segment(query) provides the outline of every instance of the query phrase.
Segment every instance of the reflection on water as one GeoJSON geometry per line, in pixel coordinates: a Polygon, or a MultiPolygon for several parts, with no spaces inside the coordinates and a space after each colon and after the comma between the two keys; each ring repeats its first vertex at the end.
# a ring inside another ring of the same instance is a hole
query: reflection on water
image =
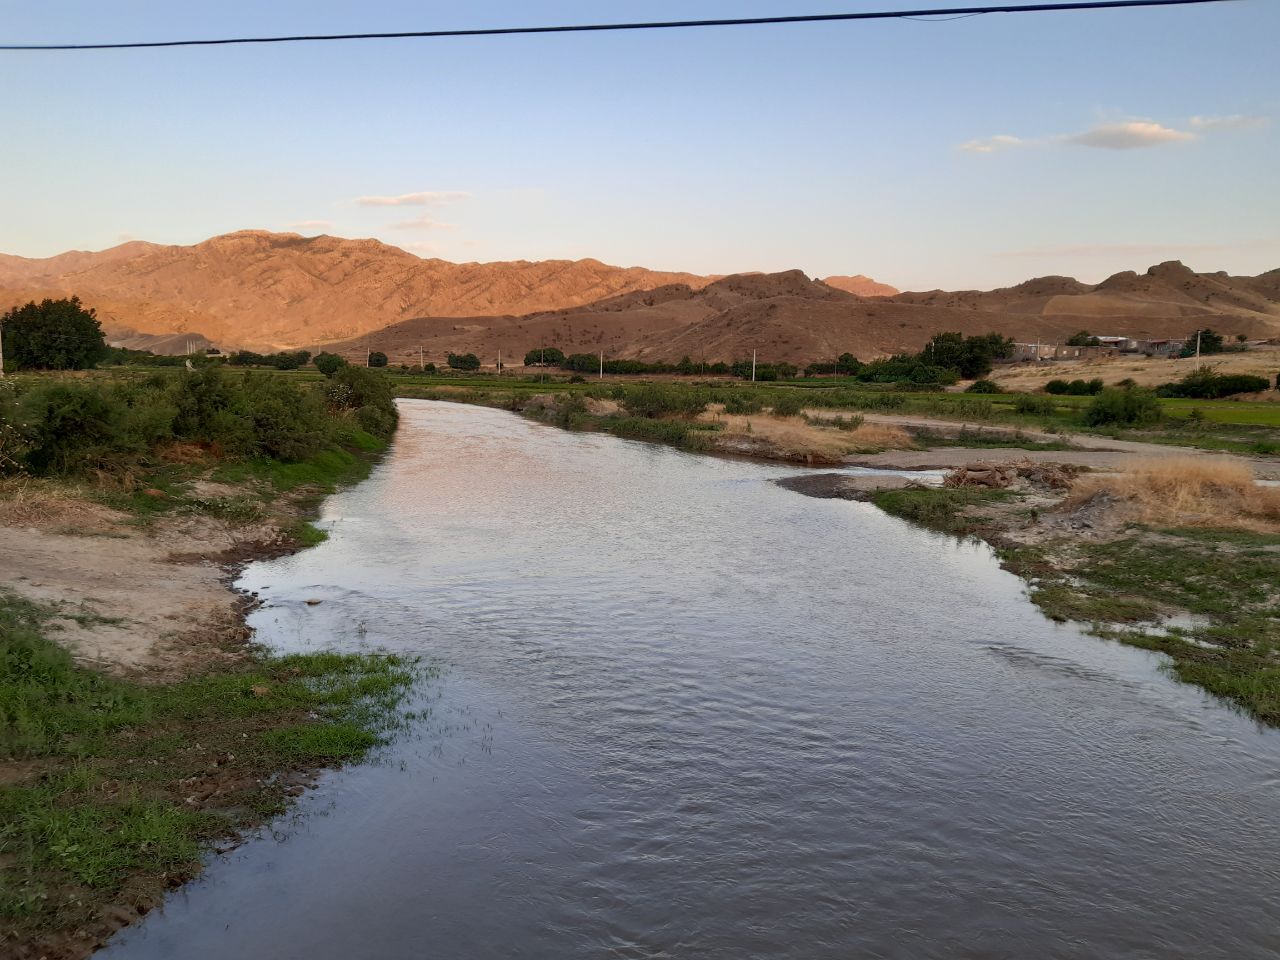
{"type": "Polygon", "coordinates": [[[254,565],[243,580],[267,599],[253,620],[261,638],[283,649],[382,647],[437,657],[445,672],[423,695],[431,716],[382,763],[334,774],[301,803],[301,816],[235,852],[104,952],[112,958],[726,958],[1263,958],[1280,951],[1280,859],[1276,852],[1280,739],[1159,672],[1156,656],[1094,639],[1044,621],[985,550],[914,529],[864,504],[804,498],[767,482],[795,471],[542,427],[500,411],[413,400],[392,453],[367,482],[327,503],[330,542],[296,556],[254,565]]]}

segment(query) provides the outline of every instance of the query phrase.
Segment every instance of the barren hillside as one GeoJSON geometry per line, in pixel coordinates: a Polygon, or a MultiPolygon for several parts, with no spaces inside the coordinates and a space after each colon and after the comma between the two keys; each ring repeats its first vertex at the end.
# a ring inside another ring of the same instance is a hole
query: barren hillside
{"type": "MultiPolygon", "coordinates": [[[[487,364],[495,363],[499,350],[508,362],[518,362],[528,349],[553,345],[567,353],[603,351],[606,356],[676,361],[683,357],[711,361],[749,357],[754,349],[762,358],[804,363],[849,351],[862,358],[918,349],[936,332],[949,330],[978,335],[995,330],[1024,342],[1060,342],[1083,327],[1101,335],[1114,331],[1132,336],[1179,336],[1209,323],[1228,335],[1280,336],[1280,303],[1260,295],[1257,310],[1225,306],[1221,296],[1202,303],[1156,279],[1144,298],[1136,294],[1092,293],[1096,289],[1066,277],[1038,278],[1008,289],[989,292],[903,294],[890,297],[861,297],[807,277],[799,271],[735,275],[713,281],[697,290],[684,283],[624,294],[585,306],[517,317],[417,318],[332,348],[358,359],[368,349],[384,350],[394,361],[441,360],[450,352],[475,352],[487,364]],[[1067,311],[1056,306],[1081,299],[1099,310],[1089,315],[1080,304],[1067,311]],[[1111,304],[1115,310],[1101,311],[1100,304],[1111,304]]],[[[1225,286],[1255,291],[1262,284],[1238,277],[1225,286]]],[[[1165,264],[1153,271],[1168,273],[1165,264]]]]}
{"type": "Polygon", "coordinates": [[[465,316],[526,313],[593,302],[617,294],[679,282],[700,288],[711,278],[607,265],[595,260],[458,264],[436,259],[426,260],[378,241],[242,230],[191,246],[164,246],[134,241],[99,253],[72,252],[41,260],[0,255],[0,302],[76,293],[96,310],[110,332],[126,329],[142,334],[200,333],[226,347],[286,347],[354,337],[413,316],[465,316]]]}

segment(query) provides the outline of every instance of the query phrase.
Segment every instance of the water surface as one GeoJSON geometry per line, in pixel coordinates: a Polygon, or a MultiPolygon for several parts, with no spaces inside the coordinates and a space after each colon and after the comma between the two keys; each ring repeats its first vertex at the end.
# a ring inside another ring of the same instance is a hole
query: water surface
{"type": "Polygon", "coordinates": [[[805,958],[1267,958],[1280,952],[1280,858],[1276,855],[1280,738],[1159,671],[1160,658],[1046,622],[984,548],[923,532],[863,504],[804,498],[768,482],[796,471],[550,428],[484,408],[410,400],[394,448],[368,481],[326,502],[330,541],[311,551],[250,567],[242,583],[267,601],[252,617],[260,638],[283,650],[388,648],[438,658],[445,670],[423,695],[431,716],[381,764],[330,774],[293,817],[231,854],[103,952],[110,958],[345,960],[352,958],[805,958]]]}

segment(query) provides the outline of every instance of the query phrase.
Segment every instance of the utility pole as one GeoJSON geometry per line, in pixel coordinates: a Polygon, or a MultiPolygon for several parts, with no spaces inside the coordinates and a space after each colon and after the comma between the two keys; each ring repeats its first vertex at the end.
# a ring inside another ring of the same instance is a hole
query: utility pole
{"type": "Polygon", "coordinates": [[[420,343],[419,350],[419,368],[420,372],[424,370],[423,353],[423,349],[420,343]]]}
{"type": "Polygon", "coordinates": [[[1197,329],[1196,346],[1196,351],[1195,355],[1198,360],[1201,355],[1201,331],[1197,329]]]}
{"type": "Polygon", "coordinates": [[[752,382],[755,382],[756,378],[756,350],[753,349],[752,368],[752,382]]]}
{"type": "Polygon", "coordinates": [[[497,374],[501,377],[502,369],[502,357],[501,350],[499,347],[498,351],[497,368],[497,374]]]}
{"type": "Polygon", "coordinates": [[[599,355],[599,379],[603,380],[603,352],[601,351],[599,355]]]}
{"type": "Polygon", "coordinates": [[[5,375],[4,370],[3,339],[3,323],[0,323],[0,379],[3,379],[5,375]]]}

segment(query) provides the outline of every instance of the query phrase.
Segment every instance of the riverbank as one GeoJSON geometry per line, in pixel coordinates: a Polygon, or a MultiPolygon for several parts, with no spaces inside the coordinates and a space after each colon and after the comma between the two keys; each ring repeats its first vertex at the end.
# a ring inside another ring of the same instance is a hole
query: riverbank
{"type": "Polygon", "coordinates": [[[0,568],[0,875],[0,953],[7,957],[79,960],[161,901],[167,890],[198,874],[209,851],[224,849],[283,810],[322,767],[360,759],[402,721],[399,705],[419,671],[411,660],[359,653],[277,657],[250,644],[244,616],[256,601],[232,588],[244,563],[318,544],[325,535],[309,523],[323,496],[363,478],[385,448],[397,421],[389,392],[365,372],[333,378],[322,391],[214,372],[167,378],[109,379],[82,384],[33,376],[0,406],[0,568]]]}
{"type": "Polygon", "coordinates": [[[0,946],[13,958],[79,959],[159,903],[167,890],[197,875],[206,852],[236,845],[237,838],[282,812],[321,767],[359,759],[399,722],[397,708],[418,668],[398,657],[323,654],[277,657],[251,646],[243,615],[254,603],[231,586],[246,561],[291,552],[323,538],[307,521],[322,496],[365,476],[376,453],[332,452],[307,464],[184,465],[126,500],[117,488],[53,480],[10,480],[0,492],[0,641],[5,653],[0,689],[5,739],[0,768],[0,946]]]}

